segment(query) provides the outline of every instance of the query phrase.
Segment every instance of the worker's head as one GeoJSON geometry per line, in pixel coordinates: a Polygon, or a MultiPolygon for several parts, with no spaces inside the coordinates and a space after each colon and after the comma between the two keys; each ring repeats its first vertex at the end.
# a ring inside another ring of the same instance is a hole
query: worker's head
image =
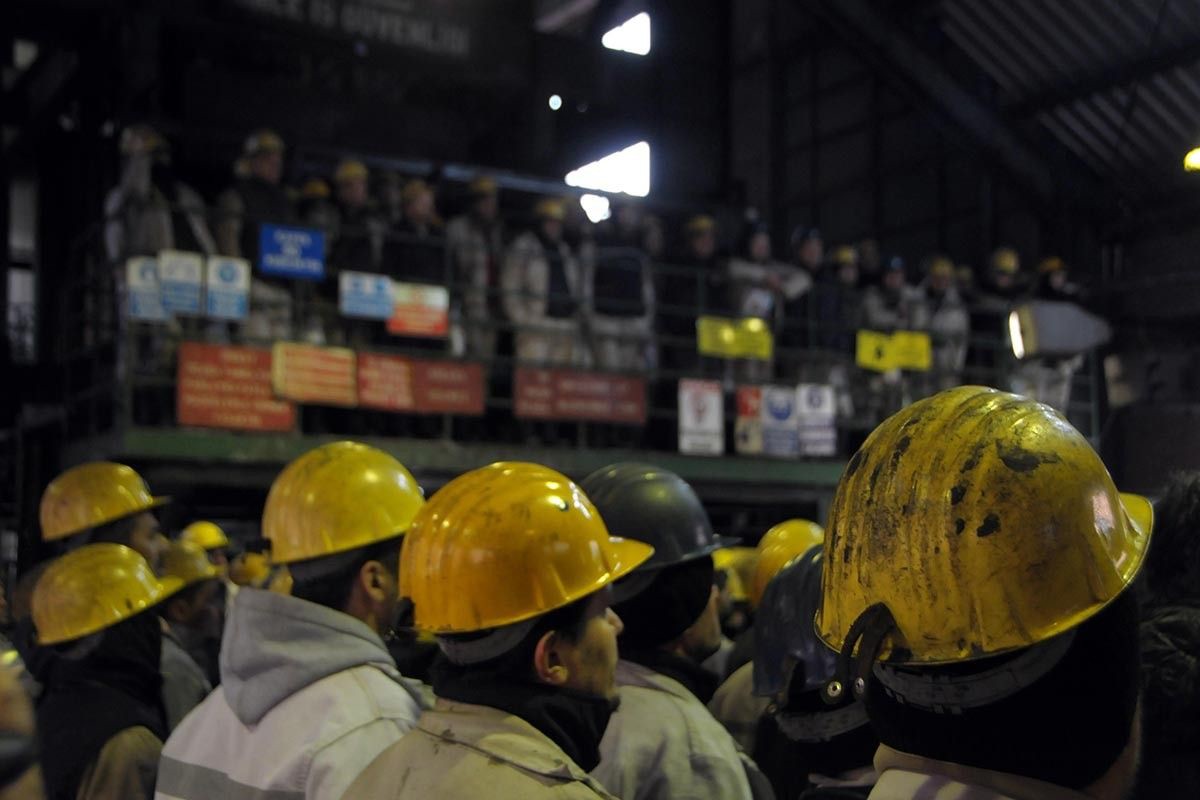
{"type": "Polygon", "coordinates": [[[90,462],[72,468],[59,475],[46,488],[41,499],[40,514],[43,542],[63,541],[68,549],[95,542],[106,542],[127,545],[140,553],[157,571],[162,552],[167,543],[153,510],[168,502],[170,498],[153,496],[142,477],[128,466],[111,462],[90,462]]]}
{"type": "Polygon", "coordinates": [[[285,148],[282,138],[272,130],[262,128],[250,134],[243,146],[242,157],[249,175],[269,184],[278,185],[282,179],[285,148]]]}
{"type": "Polygon", "coordinates": [[[1136,760],[1139,669],[1136,596],[1129,590],[1146,553],[1153,513],[1146,499],[1118,493],[1104,465],[1083,436],[1050,407],[996,390],[967,386],[943,392],[909,406],[879,425],[848,463],[831,505],[818,633],[840,656],[838,679],[828,685],[827,694],[862,693],[881,741],[895,748],[936,759],[1026,776],[1074,789],[1125,783],[1136,760]]]}
{"type": "Polygon", "coordinates": [[[831,258],[832,265],[836,271],[838,282],[845,286],[857,286],[860,274],[860,261],[858,252],[855,247],[848,245],[843,245],[834,249],[831,258]]]}
{"type": "Polygon", "coordinates": [[[824,258],[824,248],[822,236],[817,228],[801,225],[794,229],[791,236],[791,249],[794,262],[810,272],[815,272],[820,269],[824,258]]]}
{"type": "Polygon", "coordinates": [[[810,768],[832,778],[870,766],[879,742],[869,725],[865,706],[850,692],[830,703],[823,695],[825,684],[835,676],[836,655],[817,638],[813,623],[821,597],[823,545],[817,544],[795,557],[767,583],[756,610],[753,669],[753,694],[771,700],[767,717],[761,724],[775,726],[781,737],[793,743],[792,752],[805,770],[810,768]]]}
{"type": "Polygon", "coordinates": [[[173,579],[179,582],[182,588],[164,602],[162,612],[167,621],[191,628],[202,628],[211,621],[216,611],[215,603],[222,589],[221,582],[222,573],[210,561],[208,555],[203,548],[193,542],[177,541],[170,544],[163,557],[162,576],[164,580],[173,579]]]}
{"type": "Polygon", "coordinates": [[[221,573],[223,578],[227,572],[229,564],[228,554],[229,540],[223,529],[213,522],[202,520],[189,524],[180,534],[179,541],[196,545],[206,553],[208,559],[221,573]]]}
{"type": "Polygon", "coordinates": [[[544,238],[551,242],[557,242],[561,240],[563,234],[564,222],[566,215],[566,208],[564,202],[557,198],[544,198],[537,203],[534,208],[534,215],[539,227],[539,231],[544,238]]]}
{"type": "Polygon", "coordinates": [[[436,216],[435,199],[433,189],[422,179],[413,179],[406,183],[401,193],[404,218],[414,223],[426,225],[435,222],[436,216]]]}
{"type": "Polygon", "coordinates": [[[643,544],[612,537],[593,505],[579,487],[558,472],[536,464],[501,462],[464,474],[444,486],[418,514],[406,536],[401,567],[401,592],[412,604],[415,628],[435,635],[447,660],[458,669],[488,671],[509,678],[605,699],[615,698],[616,639],[622,624],[611,608],[610,585],[650,557],[653,549],[643,544]]]}
{"type": "Polygon", "coordinates": [[[772,256],[772,246],[769,228],[764,222],[755,222],[748,224],[743,234],[742,256],[754,262],[764,263],[770,260],[772,256]]]}
{"type": "Polygon", "coordinates": [[[263,512],[262,532],[271,543],[271,564],[286,566],[293,582],[291,595],[353,616],[381,634],[389,631],[396,623],[398,605],[397,580],[400,540],[425,500],[413,476],[393,456],[375,448],[351,441],[329,443],[306,453],[289,464],[273,483],[263,512]]]}
{"type": "Polygon", "coordinates": [[[492,222],[496,220],[499,214],[499,197],[498,186],[495,180],[486,176],[480,176],[471,181],[468,187],[468,194],[471,205],[471,211],[477,219],[486,222],[492,222]]]}
{"type": "Polygon", "coordinates": [[[337,166],[334,176],[334,181],[338,201],[342,206],[352,209],[360,209],[366,207],[369,201],[368,183],[369,179],[369,171],[363,162],[353,159],[345,159],[337,166]]]}
{"type": "Polygon", "coordinates": [[[689,220],[685,227],[685,233],[689,255],[700,261],[707,261],[715,255],[717,248],[717,228],[715,219],[707,215],[697,215],[689,220]]]}
{"type": "Polygon", "coordinates": [[[900,293],[906,284],[906,266],[903,260],[896,255],[887,260],[883,267],[881,282],[884,289],[891,293],[900,293]]]}
{"type": "Polygon", "coordinates": [[[757,607],[760,603],[767,585],[779,572],[793,560],[824,541],[824,531],[819,524],[805,519],[790,519],[776,525],[769,529],[760,540],[756,550],[755,569],[749,592],[752,606],[757,607]]]}
{"type": "Polygon", "coordinates": [[[616,590],[619,601],[616,609],[626,623],[621,646],[639,650],[666,650],[699,663],[718,650],[721,639],[719,592],[715,584],[715,569],[712,554],[720,548],[736,544],[737,540],[715,535],[706,511],[692,488],[676,474],[649,464],[617,463],[593,472],[581,484],[614,535],[647,543],[653,547],[656,553],[616,590]]]}
{"type": "Polygon", "coordinates": [[[993,252],[990,261],[989,277],[994,287],[1004,290],[1012,289],[1016,283],[1016,279],[1020,269],[1020,259],[1016,250],[1009,247],[1000,247],[993,252]]]}
{"type": "Polygon", "coordinates": [[[928,262],[927,269],[928,275],[927,280],[929,289],[936,295],[941,296],[954,287],[956,279],[954,263],[943,255],[935,255],[928,262]]]}

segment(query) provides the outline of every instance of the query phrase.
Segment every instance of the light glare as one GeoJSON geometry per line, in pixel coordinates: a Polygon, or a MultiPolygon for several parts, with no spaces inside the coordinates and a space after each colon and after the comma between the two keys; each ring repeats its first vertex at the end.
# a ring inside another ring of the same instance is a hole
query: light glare
{"type": "Polygon", "coordinates": [[[563,102],[561,96],[557,94],[552,94],[548,100],[548,105],[551,110],[556,111],[562,108],[563,102]]]}
{"type": "Polygon", "coordinates": [[[648,142],[642,141],[571,171],[564,180],[570,186],[613,193],[622,192],[631,196],[644,197],[650,192],[650,148],[648,142]]]}
{"type": "Polygon", "coordinates": [[[592,194],[585,194],[580,197],[580,204],[588,218],[593,223],[598,223],[611,217],[610,203],[609,199],[603,196],[592,194]]]}
{"type": "Polygon", "coordinates": [[[604,34],[602,38],[602,45],[606,48],[630,53],[641,56],[647,55],[651,48],[651,23],[649,13],[641,12],[617,27],[604,34]]]}
{"type": "Polygon", "coordinates": [[[1200,171],[1200,148],[1194,148],[1186,154],[1184,161],[1184,167],[1186,171],[1193,172],[1200,171]]]}

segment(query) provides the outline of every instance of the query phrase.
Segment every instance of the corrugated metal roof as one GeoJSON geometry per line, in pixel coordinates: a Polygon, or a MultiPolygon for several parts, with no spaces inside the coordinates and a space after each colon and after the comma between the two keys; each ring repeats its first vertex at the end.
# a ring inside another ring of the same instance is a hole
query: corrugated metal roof
{"type": "Polygon", "coordinates": [[[1169,191],[1185,179],[1180,162],[1188,149],[1200,145],[1200,3],[1187,0],[943,0],[940,14],[944,32],[994,79],[1002,92],[1001,103],[1017,123],[1039,123],[1102,176],[1137,198],[1169,191]]]}

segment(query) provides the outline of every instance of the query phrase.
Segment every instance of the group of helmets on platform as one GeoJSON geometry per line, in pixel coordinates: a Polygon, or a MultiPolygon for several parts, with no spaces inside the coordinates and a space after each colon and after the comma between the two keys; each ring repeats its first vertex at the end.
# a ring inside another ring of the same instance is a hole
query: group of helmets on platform
{"type": "Polygon", "coordinates": [[[45,490],[42,534],[72,545],[44,569],[32,594],[32,627],[21,655],[41,685],[37,713],[41,761],[50,797],[267,798],[761,798],[765,797],[996,798],[1122,797],[1133,781],[1138,749],[1137,605],[1130,587],[1143,562],[1153,520],[1148,500],[1120,493],[1091,445],[1054,410],[1020,397],[981,387],[959,387],[917,402],[881,423],[849,461],[831,502],[826,529],[806,519],[782,522],[751,549],[716,533],[693,487],[667,469],[640,463],[613,463],[576,483],[548,466],[497,462],[454,478],[427,499],[411,473],[390,454],[353,441],[327,444],[298,457],[274,480],[261,519],[271,562],[241,566],[248,584],[213,601],[224,619],[212,689],[178,719],[162,701],[180,670],[168,667],[168,641],[206,657],[179,632],[202,597],[179,597],[228,577],[221,529],[200,522],[168,546],[152,511],[163,503],[129,467],[105,463],[75,467],[45,490]]]}

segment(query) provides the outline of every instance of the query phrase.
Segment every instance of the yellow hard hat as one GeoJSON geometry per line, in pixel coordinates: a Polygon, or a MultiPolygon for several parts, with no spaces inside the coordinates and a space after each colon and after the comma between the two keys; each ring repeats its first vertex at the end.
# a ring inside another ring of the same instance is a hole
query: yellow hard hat
{"type": "Polygon", "coordinates": [[[72,468],[59,475],[48,485],[42,496],[39,513],[43,541],[60,540],[96,527],[169,503],[170,497],[153,497],[145,482],[138,473],[128,466],[111,462],[90,462],[72,468]]]}
{"type": "Polygon", "coordinates": [[[956,272],[954,264],[948,257],[938,255],[932,258],[929,264],[928,272],[931,276],[951,278],[955,276],[956,272]]]}
{"type": "Polygon", "coordinates": [[[560,221],[564,221],[566,214],[565,204],[562,200],[555,198],[544,198],[536,203],[534,210],[534,215],[539,219],[550,219],[560,221]]]}
{"type": "Polygon", "coordinates": [[[335,182],[339,183],[351,180],[366,179],[369,173],[365,164],[359,160],[347,159],[340,162],[337,167],[334,176],[335,182]]]}
{"type": "Polygon", "coordinates": [[[269,129],[259,129],[248,136],[243,146],[243,155],[249,157],[256,156],[263,153],[274,152],[283,152],[285,148],[282,138],[276,133],[269,129]]]}
{"type": "Polygon", "coordinates": [[[119,151],[123,156],[146,155],[169,151],[169,146],[164,138],[151,126],[139,123],[129,126],[122,130],[119,140],[119,151]]]}
{"type": "Polygon", "coordinates": [[[492,178],[488,176],[479,176],[472,180],[468,186],[468,194],[475,198],[485,197],[497,194],[498,190],[497,182],[492,178]]]}
{"type": "Polygon", "coordinates": [[[180,535],[178,541],[195,544],[205,551],[221,549],[229,547],[229,540],[223,529],[211,521],[196,521],[187,526],[180,535]]]}
{"type": "Polygon", "coordinates": [[[499,462],[467,473],[446,484],[417,515],[404,541],[400,570],[400,594],[413,602],[416,628],[439,634],[481,631],[531,619],[585,597],[615,582],[651,557],[654,548],[642,543],[610,536],[595,507],[579,487],[562,474],[542,465],[514,462],[499,462]]]}
{"type": "Polygon", "coordinates": [[[712,554],[715,570],[726,575],[725,587],[731,599],[736,602],[746,602],[749,598],[747,588],[751,581],[758,552],[754,547],[734,546],[717,550],[712,554]]]}
{"type": "Polygon", "coordinates": [[[856,646],[851,628],[886,609],[894,620],[879,649],[892,663],[933,665],[973,660],[1028,647],[1075,627],[1096,614],[1131,584],[1147,550],[1153,514],[1146,498],[1119,494],[1103,463],[1084,437],[1053,409],[1022,397],[969,385],[949,390],[915,403],[884,421],[849,461],[836,490],[829,518],[822,604],[816,620],[819,636],[837,652],[856,646]]]}
{"type": "Polygon", "coordinates": [[[182,587],[182,582],[175,578],[157,578],[145,558],[129,547],[112,543],[97,543],[84,546],[60,557],[49,565],[39,579],[32,594],[31,610],[40,645],[50,645],[77,639],[113,626],[158,604],[182,587]]]}
{"type": "Polygon", "coordinates": [[[170,543],[162,558],[161,573],[164,578],[177,578],[184,587],[207,580],[220,578],[221,573],[208,559],[206,552],[198,543],[182,540],[170,543]]]}
{"type": "Polygon", "coordinates": [[[328,199],[331,195],[331,191],[327,182],[321,178],[313,177],[306,180],[301,187],[300,194],[301,198],[307,200],[321,200],[328,199]]]}
{"type": "Polygon", "coordinates": [[[1063,259],[1057,256],[1044,258],[1039,264],[1038,271],[1043,274],[1066,270],[1066,265],[1063,259]]]}
{"type": "Polygon", "coordinates": [[[237,556],[229,566],[229,580],[239,587],[251,586],[249,587],[260,588],[266,584],[271,575],[271,566],[270,559],[265,554],[256,552],[245,552],[237,556]]]}
{"type": "Polygon", "coordinates": [[[700,214],[695,216],[688,220],[685,227],[685,231],[688,236],[697,236],[701,234],[712,232],[716,230],[716,221],[712,216],[700,214]]]}
{"type": "Polygon", "coordinates": [[[1016,274],[1019,270],[1019,257],[1016,251],[1012,248],[1004,247],[994,251],[991,258],[991,265],[993,270],[1007,274],[1016,274]]]}
{"type": "Polygon", "coordinates": [[[824,529],[817,523],[803,519],[790,519],[774,526],[764,534],[758,545],[754,576],[750,588],[750,600],[753,607],[757,607],[761,601],[767,585],[789,562],[824,541],[824,529]]]}
{"type": "Polygon", "coordinates": [[[392,456],[378,449],[355,442],[343,441],[324,445],[308,452],[291,462],[275,480],[268,495],[262,520],[262,535],[271,542],[271,561],[275,564],[284,564],[331,555],[359,548],[403,534],[424,502],[421,490],[408,470],[392,456]]]}
{"type": "Polygon", "coordinates": [[[420,196],[431,191],[430,186],[422,179],[416,178],[408,181],[403,187],[401,191],[401,199],[404,204],[408,204],[413,202],[420,196]]]}
{"type": "Polygon", "coordinates": [[[836,248],[833,252],[832,257],[832,261],[835,265],[852,264],[858,264],[858,255],[857,251],[853,246],[847,245],[843,245],[836,248]]]}

